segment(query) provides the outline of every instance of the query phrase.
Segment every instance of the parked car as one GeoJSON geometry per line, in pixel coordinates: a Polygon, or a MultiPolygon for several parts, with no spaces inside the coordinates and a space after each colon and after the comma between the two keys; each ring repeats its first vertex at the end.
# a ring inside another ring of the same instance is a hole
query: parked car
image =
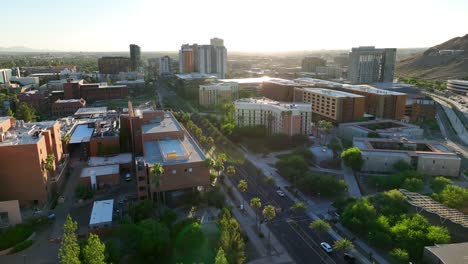
{"type": "Polygon", "coordinates": [[[330,253],[334,250],[332,248],[328,243],[324,242],[321,242],[320,245],[325,252],[330,253]]]}
{"type": "Polygon", "coordinates": [[[276,192],[279,196],[284,197],[285,195],[285,193],[283,191],[279,190],[276,191],[276,192]]]}
{"type": "Polygon", "coordinates": [[[356,260],[355,257],[348,253],[344,253],[344,260],[349,263],[355,263],[356,260]]]}
{"type": "Polygon", "coordinates": [[[127,182],[131,181],[132,178],[130,173],[129,172],[125,174],[125,179],[127,182]]]}

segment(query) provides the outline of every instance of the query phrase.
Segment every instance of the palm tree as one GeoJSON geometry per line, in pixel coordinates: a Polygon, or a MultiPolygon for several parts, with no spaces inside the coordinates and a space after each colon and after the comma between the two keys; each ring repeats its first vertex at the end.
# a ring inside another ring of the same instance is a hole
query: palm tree
{"type": "Polygon", "coordinates": [[[255,197],[250,200],[250,206],[255,210],[256,218],[256,223],[257,231],[259,231],[258,220],[258,209],[262,207],[261,199],[257,197],[255,197]]]}
{"type": "MultiPolygon", "coordinates": [[[[153,176],[152,174],[151,182],[153,186],[153,187],[158,188],[160,187],[160,176],[164,173],[164,169],[162,165],[159,163],[155,163],[152,168],[153,176]]],[[[160,196],[159,198],[160,193],[158,189],[157,191],[157,195],[158,207],[159,209],[160,196]]]]}
{"type": "Polygon", "coordinates": [[[321,233],[326,231],[330,229],[331,229],[331,225],[326,222],[322,220],[315,220],[309,224],[309,228],[313,230],[318,234],[320,240],[320,235],[321,233]]]}
{"type": "Polygon", "coordinates": [[[334,242],[333,248],[337,251],[342,252],[346,252],[353,248],[354,246],[352,242],[350,240],[346,239],[341,239],[334,242]]]}
{"type": "Polygon", "coordinates": [[[214,170],[218,173],[218,178],[224,170],[224,165],[222,161],[218,160],[216,160],[213,165],[214,170]]]}
{"type": "Polygon", "coordinates": [[[206,139],[206,143],[208,147],[211,147],[214,143],[214,141],[212,137],[210,136],[209,135],[206,139]]]}
{"type": "Polygon", "coordinates": [[[220,153],[222,154],[219,154],[217,159],[221,162],[223,163],[226,162],[227,158],[226,154],[224,153],[220,153]]]}
{"type": "MultiPolygon", "coordinates": [[[[275,207],[272,206],[272,205],[269,205],[265,206],[262,212],[264,218],[267,219],[267,224],[268,222],[271,226],[271,222],[276,216],[276,212],[275,207]]],[[[270,236],[271,232],[271,228],[269,228],[268,240],[269,242],[269,250],[271,250],[270,236]]]]}
{"type": "Polygon", "coordinates": [[[236,174],[236,171],[234,166],[231,165],[227,167],[227,171],[226,171],[229,176],[232,176],[236,174]]]}
{"type": "MultiPolygon", "coordinates": [[[[243,193],[247,191],[248,186],[247,182],[244,180],[240,180],[237,187],[238,187],[239,191],[243,193]]],[[[242,197],[242,208],[244,208],[244,200],[242,197]]]]}
{"type": "Polygon", "coordinates": [[[209,158],[207,158],[204,161],[205,168],[206,167],[210,170],[214,167],[214,163],[213,159],[209,158]]]}

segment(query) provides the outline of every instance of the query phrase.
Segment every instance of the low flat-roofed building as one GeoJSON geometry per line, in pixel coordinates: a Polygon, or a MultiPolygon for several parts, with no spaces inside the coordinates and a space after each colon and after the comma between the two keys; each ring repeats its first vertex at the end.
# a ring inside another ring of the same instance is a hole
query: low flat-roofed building
{"type": "Polygon", "coordinates": [[[95,156],[91,156],[88,161],[88,166],[92,167],[95,166],[116,165],[130,165],[132,162],[132,154],[130,153],[120,153],[120,154],[113,156],[101,157],[95,156]]]}
{"type": "Polygon", "coordinates": [[[86,101],[83,99],[70,99],[66,100],[57,100],[51,104],[51,113],[56,116],[60,116],[60,117],[73,115],[77,110],[86,106],[86,101]]]}
{"type": "Polygon", "coordinates": [[[199,104],[205,106],[215,105],[225,103],[229,103],[239,98],[239,84],[232,82],[230,83],[216,83],[204,85],[199,85],[199,104]]]}
{"type": "Polygon", "coordinates": [[[423,138],[424,133],[423,129],[416,125],[411,124],[395,120],[387,119],[381,119],[379,120],[375,120],[359,122],[345,123],[340,124],[338,128],[338,135],[348,140],[351,140],[355,137],[368,137],[369,133],[374,133],[383,138],[397,138],[418,139],[423,138]]]}
{"type": "Polygon", "coordinates": [[[312,111],[314,115],[314,119],[326,119],[336,123],[353,121],[362,118],[364,114],[364,110],[365,98],[362,96],[350,93],[328,89],[318,88],[295,88],[294,95],[296,102],[306,102],[312,104],[312,111]]]}
{"type": "Polygon", "coordinates": [[[56,121],[33,122],[27,123],[21,120],[16,120],[11,117],[0,117],[0,184],[1,188],[0,195],[0,200],[19,200],[21,205],[44,205],[56,190],[57,185],[61,184],[64,177],[57,178],[57,167],[62,161],[63,157],[63,153],[60,128],[60,123],[56,121]],[[47,159],[52,154],[54,158],[51,172],[45,169],[45,164],[47,159]]]}
{"type": "Polygon", "coordinates": [[[229,83],[236,83],[240,86],[239,87],[240,94],[244,94],[242,93],[248,94],[251,96],[261,96],[263,93],[262,89],[263,85],[264,82],[273,79],[273,78],[266,76],[262,76],[264,77],[245,78],[231,79],[221,79],[217,80],[220,82],[229,83]]]}
{"type": "Polygon", "coordinates": [[[423,257],[424,263],[431,264],[464,264],[468,263],[468,241],[463,243],[447,244],[438,244],[434,246],[428,246],[424,247],[423,257]]]}
{"type": "Polygon", "coordinates": [[[353,142],[354,146],[360,149],[364,160],[364,164],[361,170],[362,172],[389,173],[394,172],[394,164],[402,160],[414,167],[418,171],[424,174],[432,176],[439,176],[458,177],[460,172],[461,158],[459,157],[446,146],[440,143],[432,141],[422,140],[394,139],[378,138],[354,138],[353,142]]]}
{"type": "Polygon", "coordinates": [[[8,201],[0,201],[0,229],[3,228],[10,227],[8,226],[13,226],[22,222],[22,218],[20,210],[19,201],[17,200],[12,200],[8,201]]]}
{"type": "Polygon", "coordinates": [[[80,176],[80,183],[91,188],[96,189],[102,189],[108,186],[112,186],[120,184],[120,173],[119,175],[120,170],[119,165],[103,165],[105,166],[86,167],[82,169],[80,176]]]}
{"type": "Polygon", "coordinates": [[[72,115],[77,118],[89,118],[95,115],[102,115],[107,113],[107,107],[82,107],[84,108],[80,108],[72,115]]]}
{"type": "Polygon", "coordinates": [[[298,134],[306,135],[310,134],[312,115],[312,108],[310,103],[289,103],[279,102],[265,98],[244,98],[235,101],[234,104],[235,109],[234,114],[234,119],[236,126],[243,127],[265,126],[268,132],[272,134],[285,134],[290,136],[298,134]]]}
{"type": "Polygon", "coordinates": [[[94,229],[107,228],[112,226],[113,214],[113,208],[114,202],[113,198],[108,200],[96,201],[94,202],[91,214],[89,223],[89,227],[90,229],[94,229]]]}

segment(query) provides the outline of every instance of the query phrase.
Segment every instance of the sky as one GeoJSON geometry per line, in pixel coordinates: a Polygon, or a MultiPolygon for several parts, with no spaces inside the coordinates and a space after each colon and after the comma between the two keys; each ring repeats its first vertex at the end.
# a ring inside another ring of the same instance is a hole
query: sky
{"type": "Polygon", "coordinates": [[[0,29],[0,47],[22,46],[37,49],[68,51],[127,51],[129,44],[134,43],[139,45],[143,51],[177,51],[183,43],[209,44],[210,38],[216,37],[223,38],[228,51],[259,52],[335,49],[347,49],[358,46],[374,46],[384,48],[430,47],[457,36],[462,36],[468,33],[468,0],[462,0],[256,0],[81,0],[77,1],[61,0],[0,0],[2,25],[0,29]]]}

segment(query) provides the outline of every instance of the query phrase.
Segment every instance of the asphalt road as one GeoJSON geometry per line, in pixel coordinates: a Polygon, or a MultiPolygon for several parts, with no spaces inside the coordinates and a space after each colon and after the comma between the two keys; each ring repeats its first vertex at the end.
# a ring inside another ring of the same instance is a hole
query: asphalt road
{"type": "MultiPolygon", "coordinates": [[[[250,175],[242,168],[236,167],[237,174],[229,177],[236,186],[241,179],[246,179],[248,186],[248,190],[242,194],[247,204],[252,197],[259,197],[262,202],[262,206],[267,205],[271,205],[278,209],[276,217],[269,226],[273,233],[283,245],[296,263],[346,263],[341,253],[335,252],[328,254],[319,246],[320,242],[326,242],[332,245],[334,241],[327,233],[317,234],[308,227],[312,220],[305,213],[297,214],[293,213],[289,208],[295,204],[290,198],[286,196],[282,197],[277,194],[278,187],[273,184],[266,183],[263,176],[254,176],[250,175]]],[[[269,235],[265,234],[266,238],[269,235]]]]}

